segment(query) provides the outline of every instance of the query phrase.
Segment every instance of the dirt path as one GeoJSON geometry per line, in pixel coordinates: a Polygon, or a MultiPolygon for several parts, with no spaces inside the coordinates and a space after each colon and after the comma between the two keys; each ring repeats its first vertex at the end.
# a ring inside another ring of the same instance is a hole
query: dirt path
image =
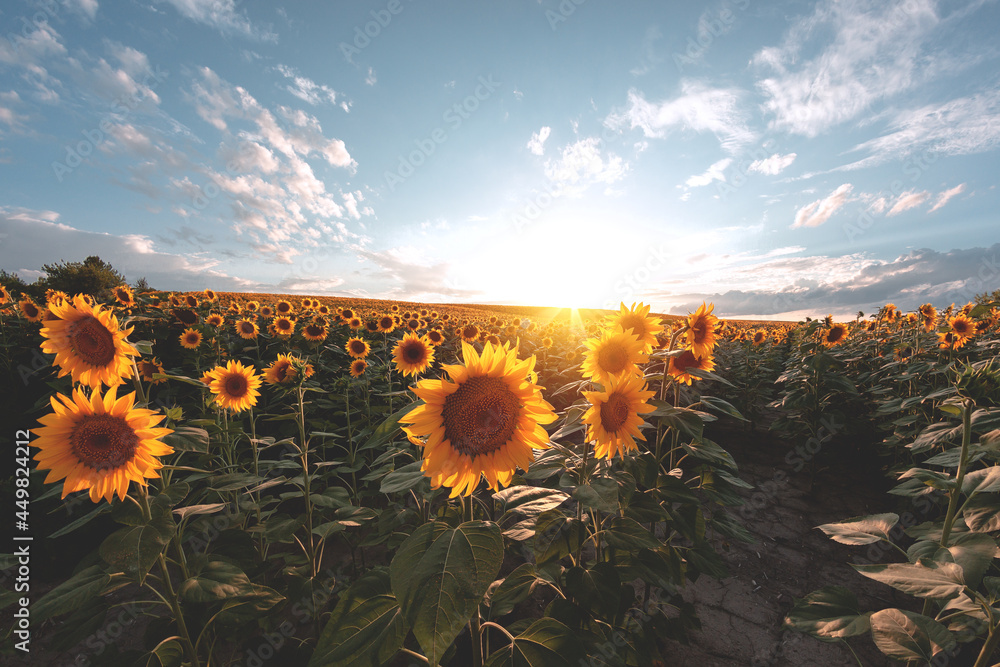
{"type": "MultiPolygon", "coordinates": [[[[757,540],[755,544],[730,543],[719,548],[733,576],[721,581],[704,577],[685,588],[684,597],[695,605],[703,629],[692,634],[691,646],[679,646],[670,664],[685,667],[748,667],[857,666],[849,649],[840,643],[824,643],[782,627],[783,619],[796,598],[828,585],[845,585],[858,595],[862,610],[891,606],[913,609],[913,599],[855,573],[848,563],[864,554],[864,547],[849,547],[833,542],[814,526],[850,517],[892,510],[892,497],[885,494],[886,483],[874,461],[869,465],[836,464],[817,473],[812,490],[808,468],[796,472],[796,464],[785,462],[790,446],[766,431],[747,435],[735,429],[710,434],[736,458],[742,478],[757,487],[743,494],[748,505],[735,511],[757,540]]],[[[886,659],[875,647],[868,635],[850,641],[865,667],[899,664],[886,659]]],[[[832,457],[821,457],[826,464],[832,457]]]]}

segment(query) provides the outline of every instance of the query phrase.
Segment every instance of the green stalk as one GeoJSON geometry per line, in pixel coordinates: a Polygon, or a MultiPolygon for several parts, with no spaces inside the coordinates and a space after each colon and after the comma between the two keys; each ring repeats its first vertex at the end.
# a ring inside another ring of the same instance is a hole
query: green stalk
{"type": "Polygon", "coordinates": [[[942,532],[940,544],[941,548],[947,548],[950,535],[956,517],[964,479],[968,462],[969,449],[971,441],[971,416],[974,403],[971,399],[966,399],[963,405],[963,438],[958,471],[956,479],[956,485],[950,495],[949,504],[942,532]]]}
{"type": "MultiPolygon", "coordinates": [[[[470,640],[472,645],[473,661],[473,667],[482,667],[484,660],[483,651],[481,619],[478,603],[475,612],[470,620],[470,640]]],[[[474,511],[472,495],[463,499],[463,504],[465,511],[466,521],[472,521],[474,518],[474,511]]]]}
{"type": "Polygon", "coordinates": [[[306,511],[306,519],[307,539],[305,545],[310,568],[310,578],[314,578],[317,573],[313,535],[313,522],[310,486],[310,477],[308,461],[308,443],[305,432],[304,401],[304,389],[300,386],[297,390],[298,400],[298,423],[301,452],[301,459],[303,471],[303,488],[306,511]]]}
{"type": "Polygon", "coordinates": [[[1000,627],[996,626],[991,626],[989,634],[973,667],[987,667],[990,661],[992,656],[1000,643],[1000,627]]]}

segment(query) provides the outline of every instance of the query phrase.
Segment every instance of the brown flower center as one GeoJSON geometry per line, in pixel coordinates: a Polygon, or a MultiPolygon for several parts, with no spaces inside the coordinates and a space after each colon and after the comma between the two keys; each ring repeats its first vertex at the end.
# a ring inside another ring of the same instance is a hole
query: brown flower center
{"type": "Polygon", "coordinates": [[[93,366],[105,366],[113,360],[115,355],[114,335],[95,317],[89,315],[73,323],[69,329],[69,336],[70,344],[78,356],[85,362],[93,366]]]}
{"type": "Polygon", "coordinates": [[[597,361],[600,368],[604,371],[611,374],[617,374],[623,371],[627,367],[629,358],[627,351],[620,343],[612,342],[602,347],[599,352],[597,361]]]}
{"type": "Polygon", "coordinates": [[[410,364],[422,364],[427,359],[427,351],[425,346],[420,340],[411,340],[403,344],[401,351],[403,360],[410,364]]]}
{"type": "Polygon", "coordinates": [[[241,398],[247,394],[249,386],[246,377],[240,373],[231,373],[226,378],[224,382],[224,388],[227,395],[232,398],[237,399],[241,398]]]}
{"type": "Polygon", "coordinates": [[[516,429],[521,406],[520,401],[501,378],[478,376],[469,379],[461,385],[457,391],[446,398],[442,411],[446,438],[450,441],[453,449],[472,458],[498,450],[510,440],[516,429]]]}
{"type": "Polygon", "coordinates": [[[350,343],[351,351],[352,353],[360,355],[365,353],[365,342],[358,340],[352,340],[350,343]]]}
{"type": "Polygon", "coordinates": [[[609,396],[608,400],[601,405],[600,410],[601,422],[604,429],[610,433],[617,433],[627,422],[630,411],[629,402],[625,396],[618,392],[614,392],[609,396]]]}
{"type": "Polygon", "coordinates": [[[70,438],[71,450],[80,462],[94,470],[100,471],[119,468],[134,457],[139,440],[137,435],[124,419],[106,414],[85,416],[75,427],[70,438]]]}

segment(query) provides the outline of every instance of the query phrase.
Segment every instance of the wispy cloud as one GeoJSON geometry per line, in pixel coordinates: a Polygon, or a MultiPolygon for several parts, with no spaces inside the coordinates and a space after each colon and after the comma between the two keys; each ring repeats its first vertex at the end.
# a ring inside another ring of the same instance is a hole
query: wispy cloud
{"type": "Polygon", "coordinates": [[[237,11],[238,0],[164,0],[169,4],[173,6],[182,16],[197,23],[203,24],[218,30],[224,34],[238,34],[265,42],[277,42],[278,36],[269,29],[253,24],[246,16],[237,11]]]}
{"type": "Polygon", "coordinates": [[[712,88],[701,82],[684,80],[680,96],[657,103],[648,102],[643,93],[633,89],[628,92],[627,109],[612,113],[605,120],[606,125],[615,129],[641,129],[647,138],[664,138],[674,129],[690,130],[698,133],[707,132],[714,134],[727,152],[736,153],[755,139],[755,135],[748,127],[747,115],[742,103],[743,92],[734,88],[712,88]]]}
{"type": "Polygon", "coordinates": [[[952,198],[965,191],[965,185],[964,183],[940,193],[934,203],[929,212],[934,212],[945,206],[952,198]]]}
{"type": "Polygon", "coordinates": [[[349,102],[342,100],[338,103],[338,94],[335,90],[324,84],[319,84],[304,76],[291,67],[279,64],[274,68],[292,83],[285,85],[285,90],[300,99],[314,106],[327,102],[339,106],[346,112],[350,109],[349,102]]]}
{"type": "Polygon", "coordinates": [[[832,215],[846,203],[853,188],[852,184],[846,183],[840,186],[828,196],[808,204],[797,211],[792,228],[809,227],[819,226],[828,221],[832,215]]]}
{"type": "Polygon", "coordinates": [[[912,191],[902,192],[886,214],[887,217],[895,216],[906,211],[920,206],[930,198],[931,193],[927,191],[912,191]]]}
{"type": "Polygon", "coordinates": [[[769,175],[777,175],[793,163],[797,156],[796,152],[785,155],[775,154],[767,158],[756,160],[749,165],[748,171],[769,175]]]}
{"type": "Polygon", "coordinates": [[[711,165],[704,173],[690,176],[685,182],[685,185],[689,187],[702,187],[708,185],[715,180],[722,181],[726,180],[724,172],[732,162],[732,158],[724,158],[711,165]]]}
{"type": "Polygon", "coordinates": [[[558,159],[548,161],[545,166],[545,174],[557,187],[558,194],[577,195],[594,183],[611,184],[623,178],[630,166],[619,156],[610,153],[606,158],[602,156],[601,146],[599,137],[589,137],[566,146],[558,159]]]}
{"type": "Polygon", "coordinates": [[[532,154],[540,156],[544,154],[544,144],[549,137],[551,132],[551,127],[543,126],[539,131],[532,134],[532,136],[527,145],[528,149],[532,154]]]}
{"type": "Polygon", "coordinates": [[[868,110],[877,100],[889,98],[914,87],[931,67],[923,56],[923,43],[939,21],[934,0],[910,0],[891,2],[879,0],[855,0],[835,3],[818,2],[812,15],[800,18],[790,27],[781,46],[763,48],[753,57],[753,64],[774,74],[759,81],[758,86],[766,97],[764,109],[772,114],[774,127],[810,137],[815,136],[868,110]],[[814,57],[808,57],[818,46],[820,53],[814,57]]]}

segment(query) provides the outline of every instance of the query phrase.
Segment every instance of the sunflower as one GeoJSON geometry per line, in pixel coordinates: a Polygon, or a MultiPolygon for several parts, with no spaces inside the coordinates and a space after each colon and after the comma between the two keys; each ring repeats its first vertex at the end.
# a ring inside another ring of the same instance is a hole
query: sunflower
{"type": "Polygon", "coordinates": [[[302,335],[306,340],[316,342],[325,340],[327,336],[327,327],[315,323],[311,323],[302,328],[302,335]]]}
{"type": "Polygon", "coordinates": [[[475,325],[470,323],[465,325],[461,330],[460,333],[462,340],[470,343],[478,340],[480,333],[479,328],[475,325]]]}
{"type": "Polygon", "coordinates": [[[55,354],[55,364],[60,367],[59,378],[71,373],[73,381],[96,388],[103,384],[114,387],[132,375],[132,357],[139,354],[125,339],[133,329],[120,330],[117,318],[101,307],[88,306],[81,296],[76,296],[72,302],[66,301],[50,307],[50,311],[54,317],[46,320],[40,332],[45,339],[40,346],[44,352],[55,354]]]}
{"type": "Polygon", "coordinates": [[[234,326],[237,333],[241,338],[248,340],[255,340],[259,334],[259,328],[256,323],[244,318],[237,321],[234,326]]]}
{"type": "Polygon", "coordinates": [[[547,349],[551,348],[553,344],[553,339],[550,337],[543,337],[540,344],[542,348],[547,349]]]}
{"type": "Polygon", "coordinates": [[[426,340],[432,345],[436,347],[444,343],[445,339],[444,334],[440,330],[436,329],[430,329],[425,335],[426,340]]]}
{"type": "Polygon", "coordinates": [[[238,315],[242,314],[243,310],[242,306],[237,302],[233,301],[228,307],[227,312],[232,313],[230,314],[238,315]]]}
{"type": "Polygon", "coordinates": [[[286,337],[291,336],[294,332],[295,324],[288,316],[278,316],[272,322],[271,327],[274,333],[280,336],[286,337]]]}
{"type": "Polygon", "coordinates": [[[224,321],[223,316],[217,313],[211,313],[205,320],[206,324],[216,328],[223,325],[224,321]]]}
{"type": "Polygon", "coordinates": [[[243,366],[239,361],[231,360],[225,367],[219,366],[214,369],[209,388],[211,392],[217,396],[216,400],[222,408],[239,412],[254,406],[260,394],[257,390],[260,386],[262,381],[261,377],[255,374],[253,366],[243,366]]]}
{"type": "Polygon", "coordinates": [[[135,393],[117,399],[117,387],[111,387],[103,397],[98,386],[88,398],[81,388],[74,389],[71,398],[60,393],[50,399],[53,412],[39,419],[43,427],[32,430],[38,438],[31,444],[41,450],[33,457],[38,463],[38,469],[49,470],[44,482],[49,483],[64,479],[62,497],[76,491],[88,489],[91,500],[96,503],[102,498],[110,502],[116,493],[122,501],[132,480],[144,486],[147,478],[157,478],[162,464],[156,457],[172,454],[174,449],[158,440],[171,433],[172,429],[155,427],[164,417],[151,410],[134,408],[135,393]]]}
{"type": "Polygon", "coordinates": [[[393,317],[388,315],[383,315],[377,319],[377,326],[379,332],[386,333],[391,333],[395,328],[395,322],[393,317]]]}
{"type": "Polygon", "coordinates": [[[960,347],[975,334],[975,325],[963,312],[948,320],[949,327],[956,337],[961,343],[960,347]]]}
{"type": "Polygon", "coordinates": [[[61,290],[56,290],[51,288],[46,290],[46,302],[48,306],[57,305],[69,301],[70,298],[67,293],[61,290]]]}
{"type": "Polygon", "coordinates": [[[585,343],[588,349],[582,365],[583,376],[591,379],[605,386],[610,377],[625,374],[641,374],[638,364],[645,363],[648,359],[643,343],[631,333],[620,330],[603,332],[599,338],[588,339],[585,343]]]}
{"type": "Polygon", "coordinates": [[[752,341],[754,345],[760,345],[766,340],[767,336],[765,330],[759,329],[754,332],[753,336],[752,341]]]}
{"type": "Polygon", "coordinates": [[[620,311],[613,316],[609,324],[613,327],[618,325],[625,331],[630,331],[642,341],[647,352],[653,349],[656,344],[656,335],[663,330],[658,318],[649,316],[651,305],[644,305],[640,302],[637,306],[634,302],[631,308],[627,308],[622,301],[620,305],[620,311]]]}
{"type": "Polygon", "coordinates": [[[693,369],[711,372],[715,367],[714,361],[711,355],[704,357],[699,357],[695,355],[691,349],[685,349],[680,355],[670,356],[668,364],[668,373],[676,382],[690,385],[697,377],[690,374],[688,370],[693,369]]]}
{"type": "Polygon", "coordinates": [[[5,305],[12,300],[6,287],[0,284],[0,306],[5,305]]]}
{"type": "Polygon", "coordinates": [[[357,337],[351,337],[346,344],[346,350],[351,357],[357,359],[363,359],[370,353],[370,345],[362,339],[357,337]]]}
{"type": "Polygon", "coordinates": [[[963,339],[958,336],[952,331],[949,331],[937,334],[940,349],[948,349],[957,350],[964,346],[967,339],[963,339]]]}
{"type": "Polygon", "coordinates": [[[139,373],[143,380],[153,385],[166,382],[165,378],[154,379],[154,374],[164,374],[165,372],[162,364],[158,359],[154,358],[150,360],[142,359],[136,362],[139,373]]]}
{"type": "Polygon", "coordinates": [[[356,378],[362,376],[366,371],[368,364],[366,360],[358,358],[352,361],[350,365],[350,376],[356,378]]]}
{"type": "Polygon", "coordinates": [[[581,392],[591,405],[581,420],[589,425],[587,439],[595,442],[595,457],[610,459],[619,454],[637,449],[635,438],[645,440],[638,427],[644,422],[640,415],[656,410],[646,402],[655,395],[655,391],[646,391],[646,383],[641,377],[624,375],[610,378],[605,392],[581,392]]]}
{"type": "Polygon", "coordinates": [[[341,311],[341,318],[346,321],[352,319],[355,315],[353,310],[349,308],[343,308],[341,311]]]}
{"type": "Polygon", "coordinates": [[[307,363],[295,356],[279,353],[277,359],[268,367],[264,370],[264,381],[270,384],[275,385],[281,384],[286,385],[295,383],[301,369],[303,373],[303,380],[312,376],[314,372],[312,365],[307,363]]]}
{"type": "Polygon", "coordinates": [[[191,328],[186,328],[179,338],[180,344],[187,349],[194,350],[198,348],[202,342],[203,338],[202,334],[198,330],[191,328]]]}
{"type": "Polygon", "coordinates": [[[184,302],[189,308],[194,309],[199,306],[199,301],[198,297],[192,294],[189,294],[184,296],[184,302]]]}
{"type": "Polygon", "coordinates": [[[265,318],[271,318],[274,314],[273,310],[270,306],[264,305],[259,307],[258,313],[260,317],[265,318]]]}
{"type": "Polygon", "coordinates": [[[324,304],[320,304],[317,308],[317,312],[324,316],[328,316],[330,313],[330,307],[324,304]]]}
{"type": "Polygon", "coordinates": [[[363,323],[359,317],[353,317],[349,319],[348,318],[347,323],[348,327],[352,330],[357,330],[361,328],[363,323]]]}
{"type": "Polygon", "coordinates": [[[571,349],[564,353],[564,359],[565,361],[572,364],[576,360],[578,355],[576,351],[571,349]]]}
{"type": "Polygon", "coordinates": [[[485,337],[485,343],[493,345],[497,347],[501,346],[501,342],[498,336],[494,334],[490,334],[485,337]]]}
{"type": "Polygon", "coordinates": [[[417,332],[421,327],[421,321],[415,318],[411,318],[406,321],[405,326],[406,329],[411,332],[417,332]]]}
{"type": "Polygon", "coordinates": [[[174,318],[175,318],[185,326],[190,327],[197,323],[200,319],[198,313],[190,309],[178,308],[171,311],[174,318]]]}
{"type": "Polygon", "coordinates": [[[23,317],[30,322],[37,322],[41,320],[45,311],[38,306],[30,297],[24,297],[18,303],[18,309],[23,317]]]}
{"type": "Polygon", "coordinates": [[[462,343],[464,365],[449,365],[444,367],[450,379],[423,379],[411,390],[425,402],[400,419],[407,437],[423,446],[422,470],[434,489],[444,486],[451,488],[451,497],[472,494],[483,476],[492,490],[509,484],[517,467],[527,470],[534,458],[532,450],[548,448],[549,437],[542,425],[552,423],[557,418],[551,406],[542,398],[541,388],[528,380],[535,361],[534,357],[518,361],[516,350],[486,345],[481,356],[470,344],[462,343]]]}
{"type": "Polygon", "coordinates": [[[377,320],[370,318],[366,318],[364,328],[369,333],[376,333],[379,331],[378,324],[377,320]]]}
{"type": "Polygon", "coordinates": [[[275,307],[275,311],[278,315],[283,316],[290,315],[293,309],[291,303],[286,300],[281,300],[277,302],[275,307]]]}
{"type": "Polygon", "coordinates": [[[715,328],[719,320],[711,313],[714,309],[714,303],[707,306],[704,302],[695,313],[691,314],[688,319],[687,343],[697,357],[709,357],[716,344],[715,328]]]}
{"type": "Polygon", "coordinates": [[[210,289],[207,289],[202,292],[203,297],[210,302],[214,302],[217,298],[216,292],[210,289]]]}
{"type": "Polygon", "coordinates": [[[119,303],[127,308],[133,308],[136,304],[132,290],[126,285],[121,285],[113,289],[114,296],[119,303]]]}
{"type": "Polygon", "coordinates": [[[396,345],[393,350],[393,354],[397,371],[406,376],[418,374],[427,369],[434,360],[434,348],[425,338],[409,332],[396,345]]]}
{"type": "Polygon", "coordinates": [[[244,310],[249,313],[256,313],[260,309],[260,305],[258,301],[253,300],[246,303],[244,307],[244,310]]]}
{"type": "Polygon", "coordinates": [[[842,342],[847,337],[848,331],[846,325],[840,323],[836,323],[831,325],[822,336],[822,344],[827,347],[832,347],[842,342]]]}

